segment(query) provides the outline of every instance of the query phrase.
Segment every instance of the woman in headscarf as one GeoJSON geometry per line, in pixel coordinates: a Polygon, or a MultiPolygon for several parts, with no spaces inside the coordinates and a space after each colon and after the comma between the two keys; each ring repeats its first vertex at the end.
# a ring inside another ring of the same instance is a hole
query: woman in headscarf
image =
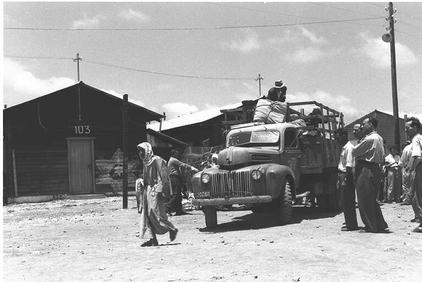
{"type": "Polygon", "coordinates": [[[140,223],[141,231],[140,236],[144,239],[149,239],[141,245],[141,247],[152,246],[157,246],[158,244],[156,234],[164,234],[169,231],[170,240],[173,241],[176,237],[178,231],[170,221],[168,220],[166,212],[166,201],[163,195],[163,187],[161,173],[161,167],[165,161],[160,157],[153,154],[152,146],[148,142],[144,142],[137,145],[139,156],[143,162],[143,181],[144,187],[142,201],[142,210],[140,223]]]}

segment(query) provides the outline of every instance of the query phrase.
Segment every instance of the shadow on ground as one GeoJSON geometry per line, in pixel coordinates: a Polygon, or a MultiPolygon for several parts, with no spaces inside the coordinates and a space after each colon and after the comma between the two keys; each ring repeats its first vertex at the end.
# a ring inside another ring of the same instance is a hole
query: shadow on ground
{"type": "MultiPolygon", "coordinates": [[[[204,232],[220,233],[224,232],[233,231],[247,230],[254,229],[262,229],[281,225],[274,217],[271,213],[254,213],[250,213],[239,217],[234,217],[232,221],[220,224],[213,228],[199,228],[199,231],[204,232]]],[[[332,212],[322,211],[318,208],[302,207],[295,207],[293,211],[293,217],[289,225],[293,224],[297,224],[304,220],[310,220],[324,218],[334,217],[341,212],[332,212]]]]}

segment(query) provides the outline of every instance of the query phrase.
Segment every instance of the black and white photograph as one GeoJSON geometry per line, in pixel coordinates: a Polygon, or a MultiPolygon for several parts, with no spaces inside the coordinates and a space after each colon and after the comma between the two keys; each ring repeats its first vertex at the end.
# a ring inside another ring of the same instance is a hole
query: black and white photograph
{"type": "Polygon", "coordinates": [[[422,2],[354,2],[172,1],[91,1],[2,1],[2,126],[3,138],[2,281],[283,281],[292,282],[323,281],[422,281],[422,2]]]}

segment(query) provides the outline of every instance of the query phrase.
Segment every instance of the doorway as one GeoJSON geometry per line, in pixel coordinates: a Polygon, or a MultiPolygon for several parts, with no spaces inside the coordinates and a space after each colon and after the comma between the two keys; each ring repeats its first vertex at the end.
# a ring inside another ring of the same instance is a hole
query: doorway
{"type": "Polygon", "coordinates": [[[95,171],[94,148],[94,137],[73,137],[67,139],[69,170],[69,190],[70,194],[80,194],[95,193],[95,171]]]}

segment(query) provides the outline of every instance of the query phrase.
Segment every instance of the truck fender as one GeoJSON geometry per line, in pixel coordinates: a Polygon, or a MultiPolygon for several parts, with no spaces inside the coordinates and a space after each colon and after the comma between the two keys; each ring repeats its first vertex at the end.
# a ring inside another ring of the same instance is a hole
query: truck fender
{"type": "Polygon", "coordinates": [[[289,167],[285,165],[276,164],[272,164],[267,167],[266,172],[267,193],[274,199],[278,198],[284,192],[284,188],[286,179],[289,179],[292,186],[292,196],[296,195],[295,194],[295,178],[293,170],[289,167]]]}

